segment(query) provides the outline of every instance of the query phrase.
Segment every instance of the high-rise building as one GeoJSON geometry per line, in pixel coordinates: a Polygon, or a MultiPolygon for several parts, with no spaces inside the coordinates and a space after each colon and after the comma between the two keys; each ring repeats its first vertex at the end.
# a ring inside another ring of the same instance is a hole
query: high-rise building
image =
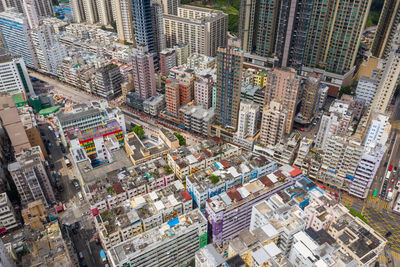
{"type": "Polygon", "coordinates": [[[38,68],[38,64],[31,38],[30,36],[28,20],[26,18],[23,14],[19,13],[14,9],[10,9],[0,13],[0,28],[2,35],[3,40],[5,44],[9,51],[17,55],[21,55],[23,58],[27,67],[38,68]]]}
{"type": "Polygon", "coordinates": [[[127,42],[134,43],[134,39],[132,13],[132,1],[130,0],[113,0],[113,16],[116,22],[118,37],[118,39],[122,42],[127,42]]]}
{"type": "Polygon", "coordinates": [[[159,62],[160,72],[162,76],[168,76],[170,69],[171,69],[176,66],[176,55],[175,50],[171,48],[167,48],[159,53],[159,62]]]}
{"type": "Polygon", "coordinates": [[[156,0],[152,0],[151,3],[152,26],[153,30],[154,48],[156,52],[160,52],[166,48],[166,44],[164,32],[163,13],[162,5],[157,1],[156,0]]]}
{"type": "Polygon", "coordinates": [[[190,53],[198,53],[210,56],[216,56],[218,47],[226,45],[228,20],[228,15],[220,11],[213,10],[186,5],[178,7],[178,16],[172,15],[164,14],[164,30],[167,47],[172,47],[177,44],[182,43],[188,43],[190,48],[190,53]]]}
{"type": "Polygon", "coordinates": [[[84,8],[83,0],[70,0],[70,5],[72,10],[74,23],[75,22],[78,23],[82,23],[86,21],[86,18],[84,8]]]}
{"type": "Polygon", "coordinates": [[[112,0],[96,0],[97,9],[99,22],[102,25],[108,25],[114,20],[113,16],[112,7],[112,0]]]}
{"type": "Polygon", "coordinates": [[[278,22],[279,10],[279,0],[270,1],[260,0],[258,8],[259,16],[257,20],[256,43],[256,54],[265,57],[273,55],[275,47],[278,22]]]}
{"type": "Polygon", "coordinates": [[[263,145],[275,145],[280,142],[284,135],[285,131],[285,125],[287,115],[287,111],[283,107],[281,103],[276,101],[272,100],[269,104],[264,106],[263,110],[261,126],[260,133],[260,143],[263,145]]]}
{"type": "Polygon", "coordinates": [[[398,30],[397,36],[394,41],[392,49],[387,58],[385,62],[384,70],[382,74],[379,79],[379,84],[372,102],[369,113],[373,111],[385,114],[392,100],[397,84],[398,79],[400,72],[400,51],[399,47],[400,43],[400,31],[398,30]],[[397,45],[397,47],[394,46],[397,45]]]}
{"type": "Polygon", "coordinates": [[[175,116],[179,116],[179,109],[193,100],[194,88],[194,80],[195,82],[194,76],[184,72],[175,78],[168,78],[166,82],[166,104],[168,113],[169,113],[175,116]]]}
{"type": "Polygon", "coordinates": [[[177,15],[178,11],[178,8],[180,5],[181,0],[161,0],[162,6],[163,4],[163,9],[165,14],[173,15],[177,15]]]}
{"type": "Polygon", "coordinates": [[[3,4],[5,1],[6,6],[9,8],[13,8],[13,7],[17,9],[18,12],[23,13],[23,1],[21,0],[5,0],[4,2],[3,0],[3,4]]]}
{"type": "Polygon", "coordinates": [[[39,25],[39,19],[38,12],[35,5],[35,1],[33,0],[24,0],[23,5],[23,7],[24,13],[27,18],[29,26],[32,30],[32,28],[37,28],[39,25]]]}
{"type": "Polygon", "coordinates": [[[132,61],[134,81],[134,87],[137,94],[140,95],[141,99],[144,100],[152,96],[156,95],[156,87],[154,75],[155,75],[154,71],[154,67],[153,54],[149,53],[148,48],[145,46],[138,45],[137,48],[133,49],[132,57],[132,61]]]}
{"type": "Polygon", "coordinates": [[[303,119],[309,121],[313,118],[315,109],[318,107],[318,100],[319,100],[318,96],[319,96],[318,92],[320,85],[320,79],[318,75],[316,74],[309,74],[303,84],[303,95],[302,99],[303,101],[300,112],[303,119]]]}
{"type": "Polygon", "coordinates": [[[56,75],[58,74],[57,68],[61,63],[63,59],[67,56],[67,51],[64,45],[61,44],[57,41],[54,38],[49,25],[43,24],[37,27],[30,30],[31,39],[35,50],[38,62],[39,68],[44,71],[56,75]]]}
{"type": "MultiPolygon", "coordinates": [[[[10,230],[18,226],[18,224],[16,220],[13,205],[10,201],[6,193],[4,192],[5,193],[0,193],[0,229],[5,230],[10,230]]],[[[0,265],[0,267],[2,262],[1,260],[0,265]]]]}
{"type": "Polygon", "coordinates": [[[380,58],[384,58],[388,56],[388,55],[391,50],[391,46],[392,42],[395,37],[397,27],[400,22],[400,1],[394,0],[385,0],[381,13],[373,44],[371,50],[373,56],[380,58]]]}
{"type": "Polygon", "coordinates": [[[199,75],[195,81],[194,86],[194,99],[197,104],[201,105],[206,109],[210,108],[212,105],[212,90],[214,85],[214,81],[211,75],[210,74],[206,74],[204,75],[199,75]]]}
{"type": "Polygon", "coordinates": [[[98,22],[99,21],[99,17],[96,0],[83,0],[83,6],[86,19],[86,22],[90,24],[94,24],[98,22]]]}
{"type": "Polygon", "coordinates": [[[304,44],[306,43],[310,21],[312,11],[315,0],[282,0],[281,3],[276,39],[275,56],[279,59],[282,66],[283,67],[289,66],[299,70],[301,67],[304,54],[304,44]]]}
{"type": "Polygon", "coordinates": [[[274,69],[268,73],[267,84],[266,83],[264,103],[268,105],[273,99],[280,101],[282,105],[287,112],[285,127],[285,133],[288,134],[291,132],[297,104],[298,104],[300,88],[300,79],[297,75],[295,70],[291,68],[286,68],[282,69],[274,69]]]}
{"type": "Polygon", "coordinates": [[[238,120],[238,125],[236,135],[239,138],[244,139],[248,137],[252,138],[253,137],[254,137],[257,131],[257,124],[258,120],[259,106],[252,101],[248,100],[243,100],[240,102],[240,106],[238,120]]]}
{"type": "Polygon", "coordinates": [[[152,21],[151,6],[151,0],[136,0],[132,2],[132,12],[134,24],[134,34],[137,45],[144,45],[148,47],[148,51],[153,53],[155,50],[152,21]]]}
{"type": "Polygon", "coordinates": [[[256,35],[258,22],[259,0],[242,0],[240,3],[239,21],[238,30],[238,34],[241,41],[241,46],[244,51],[250,53],[254,51],[255,47],[257,34],[256,35]]]}
{"type": "Polygon", "coordinates": [[[326,71],[342,74],[350,70],[354,65],[360,41],[371,3],[371,0],[332,0],[324,1],[318,0],[314,2],[313,10],[311,14],[310,23],[308,31],[307,42],[304,44],[305,48],[303,64],[308,67],[318,67],[323,66],[326,71]]]}
{"type": "Polygon", "coordinates": [[[243,59],[243,51],[236,47],[228,43],[228,46],[218,48],[217,55],[217,62],[216,105],[216,121],[222,126],[236,130],[237,128],[238,115],[240,106],[240,101],[242,77],[243,59]]]}
{"type": "Polygon", "coordinates": [[[269,0],[242,0],[240,8],[239,35],[242,41],[243,49],[247,52],[266,57],[276,56],[283,67],[288,66],[301,70],[302,66],[311,67],[324,67],[326,71],[342,74],[348,72],[354,65],[362,33],[372,0],[269,0]]]}
{"type": "Polygon", "coordinates": [[[25,204],[35,200],[42,199],[43,203],[50,204],[55,202],[55,196],[44,166],[44,158],[39,146],[36,146],[25,152],[23,152],[16,157],[16,162],[9,164],[8,169],[13,180],[17,188],[22,203],[25,204]]]}
{"type": "Polygon", "coordinates": [[[111,99],[115,97],[121,93],[121,89],[122,77],[120,70],[118,66],[114,64],[109,64],[97,69],[94,75],[95,86],[94,87],[93,93],[107,99],[111,99]]]}
{"type": "Polygon", "coordinates": [[[23,93],[29,95],[34,95],[33,86],[32,88],[31,80],[27,71],[23,58],[18,56],[14,56],[4,49],[0,49],[0,67],[2,71],[0,73],[0,92],[4,92],[12,94],[23,93]]]}

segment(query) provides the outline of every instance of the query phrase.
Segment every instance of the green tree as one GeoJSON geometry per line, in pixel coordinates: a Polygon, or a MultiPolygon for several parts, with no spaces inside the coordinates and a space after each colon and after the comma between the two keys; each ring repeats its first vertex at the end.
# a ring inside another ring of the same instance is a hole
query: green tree
{"type": "Polygon", "coordinates": [[[178,138],[179,142],[179,145],[184,146],[186,145],[186,140],[183,136],[176,132],[173,134],[178,138]]]}
{"type": "Polygon", "coordinates": [[[144,137],[144,131],[142,126],[137,125],[131,128],[132,133],[133,132],[137,135],[139,139],[143,139],[144,137]]]}

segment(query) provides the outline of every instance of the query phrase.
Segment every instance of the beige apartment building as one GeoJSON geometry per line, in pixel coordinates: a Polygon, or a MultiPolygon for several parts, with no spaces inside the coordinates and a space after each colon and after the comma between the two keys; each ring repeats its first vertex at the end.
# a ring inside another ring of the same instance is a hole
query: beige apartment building
{"type": "Polygon", "coordinates": [[[112,0],[113,12],[113,16],[116,23],[117,28],[118,38],[121,42],[129,42],[133,43],[134,41],[133,25],[132,4],[132,0],[112,0]]]}
{"type": "Polygon", "coordinates": [[[284,109],[282,104],[278,101],[272,100],[269,105],[265,105],[263,109],[262,121],[261,125],[260,134],[260,143],[263,145],[276,145],[282,138],[285,132],[285,124],[287,116],[287,111],[284,109]]]}
{"type": "Polygon", "coordinates": [[[297,104],[299,99],[300,79],[296,72],[293,68],[285,68],[281,69],[274,69],[268,73],[267,84],[266,83],[264,102],[267,106],[274,99],[281,102],[282,106],[287,110],[287,113],[285,125],[285,134],[290,134],[292,127],[296,109],[297,104]]]}
{"type": "Polygon", "coordinates": [[[198,53],[210,56],[215,56],[217,52],[218,47],[226,45],[227,37],[228,15],[222,12],[208,9],[184,5],[179,7],[178,8],[178,15],[174,15],[164,14],[164,32],[165,34],[167,47],[172,47],[177,44],[182,43],[188,43],[190,48],[190,53],[198,53]]]}

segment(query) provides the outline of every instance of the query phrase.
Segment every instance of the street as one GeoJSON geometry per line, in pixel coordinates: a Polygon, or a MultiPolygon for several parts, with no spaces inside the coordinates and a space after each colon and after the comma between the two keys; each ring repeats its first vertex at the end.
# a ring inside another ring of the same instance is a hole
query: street
{"type": "Polygon", "coordinates": [[[104,266],[100,258],[99,253],[101,246],[96,243],[94,238],[96,234],[92,215],[83,215],[83,212],[89,211],[89,205],[86,200],[80,201],[77,195],[80,190],[75,188],[72,182],[72,180],[76,175],[73,168],[69,168],[65,165],[64,156],[60,148],[57,144],[57,138],[54,133],[54,132],[49,129],[48,124],[39,125],[40,132],[43,133],[42,138],[49,141],[52,145],[48,145],[50,154],[50,163],[54,164],[54,172],[61,172],[60,182],[62,186],[62,192],[56,192],[57,199],[64,204],[65,210],[58,213],[58,217],[60,218],[60,223],[66,225],[71,225],[71,229],[77,221],[80,225],[80,228],[75,233],[70,229],[69,234],[74,245],[77,253],[82,252],[84,258],[80,261],[81,265],[85,263],[89,266],[104,266]]]}

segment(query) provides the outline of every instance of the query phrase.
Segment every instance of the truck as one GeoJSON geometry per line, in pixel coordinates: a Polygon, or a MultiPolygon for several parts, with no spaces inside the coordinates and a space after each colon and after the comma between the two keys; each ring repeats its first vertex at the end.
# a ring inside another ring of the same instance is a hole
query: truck
{"type": "Polygon", "coordinates": [[[69,159],[67,158],[69,157],[64,156],[64,160],[67,167],[71,167],[72,165],[69,159]]]}
{"type": "Polygon", "coordinates": [[[105,263],[107,260],[106,254],[105,253],[103,249],[102,248],[99,252],[101,258],[103,263],[105,263]]]}
{"type": "Polygon", "coordinates": [[[387,200],[391,201],[389,200],[392,200],[393,196],[393,191],[389,191],[391,192],[388,192],[387,199],[387,200]]]}

